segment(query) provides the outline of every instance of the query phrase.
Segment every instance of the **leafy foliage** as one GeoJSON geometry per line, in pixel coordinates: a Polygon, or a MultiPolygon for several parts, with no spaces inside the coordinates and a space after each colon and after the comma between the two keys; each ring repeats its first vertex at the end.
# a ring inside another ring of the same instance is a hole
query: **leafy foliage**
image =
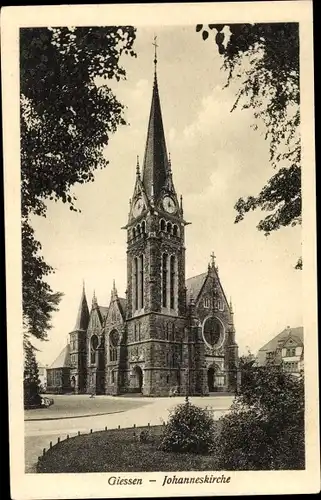
{"type": "Polygon", "coordinates": [[[223,58],[223,67],[228,73],[226,87],[233,81],[239,81],[239,88],[232,111],[239,106],[252,109],[257,122],[254,128],[258,128],[258,123],[263,123],[265,131],[265,139],[269,141],[270,151],[270,160],[273,167],[278,169],[258,195],[239,199],[234,207],[238,213],[235,222],[243,220],[245,214],[252,210],[260,209],[271,213],[260,221],[257,227],[267,235],[283,226],[294,226],[301,223],[301,148],[299,132],[300,120],[299,43],[299,23],[256,23],[254,24],[211,24],[206,27],[197,24],[196,31],[201,32],[203,40],[208,39],[210,30],[216,32],[215,41],[223,58]]]}
{"type": "Polygon", "coordinates": [[[21,201],[22,223],[23,297],[23,312],[25,333],[44,340],[50,327],[51,313],[57,309],[62,294],[53,292],[45,279],[55,270],[41,257],[41,244],[36,239],[30,221],[31,215],[46,216],[46,200],[60,200],[69,205],[70,210],[76,210],[75,198],[71,192],[73,184],[94,181],[94,171],[109,164],[103,154],[104,147],[108,145],[110,136],[121,125],[125,124],[123,113],[124,107],[104,81],[111,79],[118,81],[126,76],[125,69],[119,64],[122,54],[135,55],[132,48],[135,37],[135,28],[129,26],[115,27],[48,28],[24,28],[20,30],[20,80],[21,100],[20,104],[21,132],[21,201]]]}
{"type": "Polygon", "coordinates": [[[246,376],[242,377],[241,388],[230,413],[221,419],[222,428],[215,447],[219,468],[229,470],[284,470],[303,469],[305,465],[304,436],[304,385],[303,378],[296,378],[283,371],[282,364],[271,364],[265,367],[251,366],[247,365],[246,376]]]}
{"type": "Polygon", "coordinates": [[[193,405],[188,400],[184,404],[180,404],[176,406],[165,427],[160,446],[161,450],[165,451],[182,452],[186,452],[199,454],[208,453],[213,446],[216,431],[215,424],[213,419],[207,410],[193,405]]]}

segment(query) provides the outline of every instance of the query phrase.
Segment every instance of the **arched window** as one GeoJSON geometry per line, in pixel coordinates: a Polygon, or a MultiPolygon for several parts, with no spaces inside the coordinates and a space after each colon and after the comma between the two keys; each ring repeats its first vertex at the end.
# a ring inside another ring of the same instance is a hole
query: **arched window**
{"type": "Polygon", "coordinates": [[[169,340],[169,323],[166,323],[166,340],[169,340]]]}
{"type": "Polygon", "coordinates": [[[138,237],[141,233],[141,228],[140,224],[138,224],[136,229],[138,237]]]}
{"type": "Polygon", "coordinates": [[[139,278],[140,284],[140,302],[139,307],[142,309],[144,306],[144,257],[142,254],[140,257],[140,274],[139,278]]]}
{"type": "Polygon", "coordinates": [[[144,221],[142,221],[141,229],[143,234],[147,233],[146,232],[146,222],[144,221]]]}
{"type": "Polygon", "coordinates": [[[167,225],[166,229],[168,233],[171,233],[172,231],[172,226],[171,222],[168,222],[167,225]]]}
{"type": "Polygon", "coordinates": [[[138,278],[139,280],[138,271],[138,259],[136,256],[134,259],[134,273],[133,278],[134,284],[133,282],[134,300],[134,309],[137,310],[138,308],[138,278]]]}
{"type": "Polygon", "coordinates": [[[168,254],[164,253],[162,259],[162,303],[163,307],[167,307],[167,283],[168,263],[168,254]]]}
{"type": "Polygon", "coordinates": [[[95,364],[96,360],[96,351],[98,347],[98,343],[99,343],[97,335],[93,334],[90,340],[90,346],[91,360],[91,364],[95,364]]]}
{"type": "Polygon", "coordinates": [[[210,301],[208,297],[205,297],[204,300],[204,306],[205,308],[209,308],[210,306],[210,301]]]}
{"type": "Polygon", "coordinates": [[[135,322],[134,327],[134,341],[138,340],[137,339],[137,326],[135,322]]]}
{"type": "Polygon", "coordinates": [[[160,229],[161,231],[165,231],[166,227],[166,224],[164,219],[161,219],[160,222],[160,229]]]}
{"type": "Polygon", "coordinates": [[[174,236],[178,236],[178,226],[175,224],[173,227],[173,234],[174,236]]]}
{"type": "Polygon", "coordinates": [[[176,260],[175,256],[171,256],[170,259],[170,308],[173,309],[175,308],[175,296],[176,282],[175,284],[176,276],[176,260]]]}
{"type": "Polygon", "coordinates": [[[110,333],[109,338],[109,357],[111,362],[117,361],[117,352],[119,340],[119,334],[117,330],[114,330],[110,333]]]}
{"type": "Polygon", "coordinates": [[[133,228],[132,233],[133,239],[137,238],[136,237],[136,230],[137,229],[133,228]]]}

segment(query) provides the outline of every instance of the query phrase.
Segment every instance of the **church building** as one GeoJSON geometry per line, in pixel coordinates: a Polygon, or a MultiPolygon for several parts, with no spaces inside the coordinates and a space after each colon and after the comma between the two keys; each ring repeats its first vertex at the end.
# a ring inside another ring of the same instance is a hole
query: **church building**
{"type": "MultiPolygon", "coordinates": [[[[127,234],[127,287],[125,299],[119,296],[114,282],[108,307],[99,305],[95,294],[89,311],[84,287],[74,329],[70,334],[70,343],[67,347],[69,359],[65,366],[69,366],[70,388],[74,393],[119,394],[139,392],[147,396],[167,396],[172,392],[183,395],[205,395],[217,391],[231,392],[237,388],[238,346],[236,342],[232,305],[228,303],[219,276],[214,254],[203,274],[185,279],[185,231],[188,224],[184,217],[182,196],[178,198],[173,179],[171,160],[167,152],[158,87],[155,56],[155,70],[152,97],[145,152],[142,169],[137,160],[136,179],[127,223],[124,228],[127,234]]],[[[59,388],[48,386],[48,391],[59,388]]]]}

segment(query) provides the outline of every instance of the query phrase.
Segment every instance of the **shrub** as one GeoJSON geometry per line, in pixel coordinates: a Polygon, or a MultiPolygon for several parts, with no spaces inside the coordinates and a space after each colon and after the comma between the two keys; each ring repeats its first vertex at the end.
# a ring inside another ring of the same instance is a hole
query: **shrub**
{"type": "Polygon", "coordinates": [[[221,419],[221,431],[215,445],[215,453],[218,460],[218,468],[226,470],[288,470],[303,469],[305,461],[304,440],[304,386],[302,378],[295,378],[283,371],[282,366],[270,365],[265,367],[254,366],[248,369],[247,376],[243,378],[240,390],[230,413],[221,419]]]}
{"type": "Polygon", "coordinates": [[[164,451],[183,452],[187,452],[199,454],[204,454],[209,452],[213,447],[215,436],[215,423],[208,410],[200,408],[187,401],[183,404],[180,404],[175,407],[169,418],[169,420],[165,427],[161,438],[160,449],[164,451]]]}

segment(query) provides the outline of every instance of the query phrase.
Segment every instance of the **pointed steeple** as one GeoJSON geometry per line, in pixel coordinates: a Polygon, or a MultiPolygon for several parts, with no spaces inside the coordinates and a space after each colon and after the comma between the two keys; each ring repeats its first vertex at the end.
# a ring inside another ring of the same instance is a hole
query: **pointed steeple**
{"type": "Polygon", "coordinates": [[[162,189],[165,185],[169,171],[169,166],[166,145],[163,123],[160,102],[157,78],[157,55],[156,50],[157,46],[155,37],[154,45],[155,47],[155,54],[154,63],[155,67],[152,99],[149,120],[143,167],[143,182],[147,196],[150,199],[158,197],[162,189]]]}
{"type": "Polygon", "coordinates": [[[113,279],[113,287],[111,293],[111,300],[114,300],[118,298],[118,294],[115,282],[115,279],[113,279]]]}
{"type": "Polygon", "coordinates": [[[93,309],[98,307],[97,296],[96,298],[95,289],[93,292],[92,305],[92,307],[93,309]]]}
{"type": "Polygon", "coordinates": [[[83,281],[83,286],[81,298],[79,307],[75,326],[74,330],[86,330],[88,326],[89,316],[89,312],[85,291],[85,285],[83,281]]]}

